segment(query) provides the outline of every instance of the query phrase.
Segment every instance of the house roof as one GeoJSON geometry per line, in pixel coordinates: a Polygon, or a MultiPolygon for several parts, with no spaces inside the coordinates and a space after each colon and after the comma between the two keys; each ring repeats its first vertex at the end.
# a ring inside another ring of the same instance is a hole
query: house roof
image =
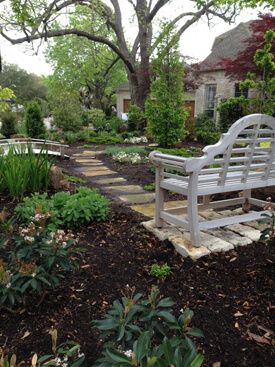
{"type": "Polygon", "coordinates": [[[238,54],[241,51],[245,48],[245,42],[251,34],[250,25],[252,21],[248,21],[240,24],[231,30],[226,32],[215,38],[212,48],[211,53],[207,56],[205,60],[201,62],[200,67],[200,71],[220,70],[224,68],[219,64],[222,59],[234,59],[238,54]]]}
{"type": "Polygon", "coordinates": [[[123,91],[130,91],[130,88],[129,83],[124,83],[120,85],[116,88],[115,87],[116,92],[123,91]]]}

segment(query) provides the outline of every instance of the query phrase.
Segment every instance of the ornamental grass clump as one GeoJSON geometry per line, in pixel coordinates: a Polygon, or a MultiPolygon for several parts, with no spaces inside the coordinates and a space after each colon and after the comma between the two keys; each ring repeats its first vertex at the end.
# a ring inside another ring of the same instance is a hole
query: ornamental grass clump
{"type": "MultiPolygon", "coordinates": [[[[40,295],[42,298],[46,291],[57,286],[64,277],[65,273],[72,270],[76,264],[76,256],[80,251],[76,246],[78,239],[69,231],[66,232],[60,229],[50,232],[46,224],[51,216],[49,213],[44,214],[37,210],[34,216],[30,218],[30,222],[26,225],[18,228],[11,234],[0,239],[0,307],[3,306],[10,308],[27,302],[27,298],[32,295],[40,295]]],[[[39,303],[39,298],[36,302],[39,303]]]]}
{"type": "Polygon", "coordinates": [[[95,364],[95,366],[101,366],[116,367],[121,366],[152,367],[156,366],[167,367],[200,367],[203,362],[203,356],[198,352],[194,343],[191,338],[194,337],[202,337],[203,333],[198,329],[191,326],[193,313],[190,309],[182,310],[177,318],[172,309],[174,302],[169,298],[162,298],[157,287],[153,287],[147,299],[144,299],[140,293],[135,294],[135,288],[127,287],[121,300],[115,300],[112,306],[107,313],[105,319],[93,321],[93,326],[102,331],[102,337],[105,341],[103,349],[103,355],[95,364]]]}
{"type": "Polygon", "coordinates": [[[50,170],[52,163],[48,157],[47,150],[43,148],[39,154],[35,155],[30,144],[25,145],[27,146],[17,147],[10,146],[7,155],[0,154],[0,192],[6,192],[12,199],[20,199],[27,194],[30,194],[36,192],[47,191],[50,181],[50,170]]]}

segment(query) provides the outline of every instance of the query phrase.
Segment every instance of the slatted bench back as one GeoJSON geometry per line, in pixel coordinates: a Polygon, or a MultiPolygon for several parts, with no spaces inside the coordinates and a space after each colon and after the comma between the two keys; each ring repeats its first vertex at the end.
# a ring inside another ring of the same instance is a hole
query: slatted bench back
{"type": "Polygon", "coordinates": [[[186,165],[187,171],[197,171],[199,175],[199,182],[203,185],[213,185],[224,186],[238,184],[248,185],[252,186],[254,182],[257,188],[261,183],[274,180],[275,185],[275,118],[267,115],[257,114],[244,117],[232,125],[228,132],[222,136],[219,142],[215,145],[204,148],[204,156],[199,158],[195,158],[188,161],[186,165]]]}

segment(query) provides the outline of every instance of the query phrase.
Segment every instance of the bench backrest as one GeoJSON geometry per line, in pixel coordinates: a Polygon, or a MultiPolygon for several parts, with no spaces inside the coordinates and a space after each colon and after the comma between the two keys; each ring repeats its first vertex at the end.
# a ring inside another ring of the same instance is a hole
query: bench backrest
{"type": "Polygon", "coordinates": [[[234,123],[226,134],[223,134],[221,138],[217,144],[203,148],[204,156],[188,160],[186,166],[186,170],[190,172],[198,172],[203,181],[216,184],[221,185],[237,182],[242,183],[250,183],[262,181],[273,180],[275,185],[275,118],[267,115],[259,114],[255,114],[246,116],[234,123]]]}

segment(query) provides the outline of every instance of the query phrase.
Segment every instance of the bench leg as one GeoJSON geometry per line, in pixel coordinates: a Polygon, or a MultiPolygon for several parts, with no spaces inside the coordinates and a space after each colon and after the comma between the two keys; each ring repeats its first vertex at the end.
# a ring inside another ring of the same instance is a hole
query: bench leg
{"type": "Polygon", "coordinates": [[[249,200],[251,197],[251,191],[250,189],[248,190],[244,190],[243,192],[244,202],[242,206],[242,209],[244,213],[248,213],[250,210],[251,206],[249,200]]]}
{"type": "Polygon", "coordinates": [[[188,216],[189,228],[191,240],[191,243],[196,247],[200,247],[201,242],[200,233],[199,223],[198,206],[198,201],[197,192],[195,184],[196,184],[195,180],[190,180],[189,184],[190,190],[189,188],[188,199],[188,210],[187,208],[188,216]]]}
{"type": "Polygon", "coordinates": [[[162,169],[158,168],[156,170],[156,177],[155,186],[156,184],[155,193],[155,223],[156,227],[161,228],[163,225],[163,221],[160,217],[160,214],[161,212],[164,208],[164,204],[165,190],[160,187],[161,175],[161,170],[162,169]]]}

